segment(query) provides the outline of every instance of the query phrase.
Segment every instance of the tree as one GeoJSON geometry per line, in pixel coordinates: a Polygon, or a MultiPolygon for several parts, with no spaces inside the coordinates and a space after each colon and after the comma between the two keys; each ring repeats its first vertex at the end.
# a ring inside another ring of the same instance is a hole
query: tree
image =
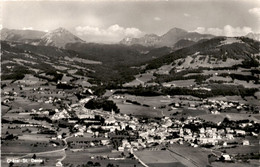
{"type": "Polygon", "coordinates": [[[92,161],[88,161],[87,164],[87,165],[91,165],[92,167],[93,163],[92,161]]]}
{"type": "Polygon", "coordinates": [[[225,158],[222,156],[218,159],[223,162],[225,161],[225,158]]]}
{"type": "Polygon", "coordinates": [[[107,166],[108,167],[114,167],[114,165],[109,163],[107,166]]]}
{"type": "Polygon", "coordinates": [[[100,166],[102,165],[98,162],[95,162],[94,166],[100,166]]]}
{"type": "Polygon", "coordinates": [[[14,163],[12,161],[9,163],[9,167],[13,167],[14,163]]]}
{"type": "Polygon", "coordinates": [[[31,157],[34,159],[36,159],[36,154],[35,154],[31,157]]]}

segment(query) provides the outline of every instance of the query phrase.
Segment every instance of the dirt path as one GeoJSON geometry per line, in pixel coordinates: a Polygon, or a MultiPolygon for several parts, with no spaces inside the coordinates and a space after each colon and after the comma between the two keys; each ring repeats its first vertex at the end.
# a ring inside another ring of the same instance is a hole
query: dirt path
{"type": "Polygon", "coordinates": [[[67,154],[66,156],[66,151],[64,151],[68,148],[67,139],[72,137],[73,135],[73,134],[69,136],[64,139],[63,140],[65,144],[65,147],[63,149],[64,156],[60,159],[56,160],[59,162],[56,162],[62,165],[62,161],[66,158],[67,154]]]}

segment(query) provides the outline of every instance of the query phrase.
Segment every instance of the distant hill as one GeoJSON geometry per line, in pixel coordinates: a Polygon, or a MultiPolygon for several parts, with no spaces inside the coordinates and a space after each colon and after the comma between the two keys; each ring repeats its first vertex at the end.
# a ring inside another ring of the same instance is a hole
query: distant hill
{"type": "Polygon", "coordinates": [[[53,46],[61,48],[65,48],[65,45],[69,43],[84,42],[84,41],[67,30],[63,28],[59,28],[54,30],[50,32],[49,32],[43,36],[42,36],[40,40],[39,45],[49,46],[53,46]]]}
{"type": "Polygon", "coordinates": [[[149,69],[156,69],[166,64],[174,63],[178,59],[185,59],[188,55],[194,59],[199,56],[203,59],[206,59],[206,57],[211,57],[215,59],[220,61],[224,61],[228,58],[236,60],[240,60],[239,59],[250,62],[254,62],[256,63],[260,61],[259,56],[257,58],[257,54],[259,54],[260,42],[250,39],[246,37],[217,37],[207,40],[202,40],[188,47],[183,48],[169,54],[153,60],[149,62],[146,68],[149,69]]]}
{"type": "Polygon", "coordinates": [[[119,42],[122,44],[126,45],[130,45],[139,44],[144,46],[163,47],[161,46],[173,47],[175,43],[179,41],[180,40],[188,40],[196,42],[203,39],[209,39],[214,37],[213,35],[207,34],[200,34],[196,32],[189,32],[185,30],[178,28],[173,28],[170,30],[161,36],[160,36],[153,34],[148,34],[143,37],[139,38],[126,38],[119,42]]]}
{"type": "Polygon", "coordinates": [[[45,32],[33,30],[19,30],[3,28],[1,31],[1,40],[9,41],[13,41],[27,43],[38,42],[41,37],[47,33],[45,32]]]}

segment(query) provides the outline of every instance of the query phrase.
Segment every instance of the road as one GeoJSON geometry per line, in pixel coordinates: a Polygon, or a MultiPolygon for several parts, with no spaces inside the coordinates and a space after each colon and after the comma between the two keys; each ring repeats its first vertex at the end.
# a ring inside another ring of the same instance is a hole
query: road
{"type": "Polygon", "coordinates": [[[64,139],[61,139],[64,141],[65,145],[64,149],[63,147],[64,155],[61,159],[58,159],[58,162],[56,162],[62,165],[62,162],[66,157],[67,156],[65,150],[68,148],[67,139],[72,137],[74,134],[73,134],[69,136],[64,139]]]}
{"type": "Polygon", "coordinates": [[[135,79],[142,84],[144,84],[144,82],[137,78],[135,79]]]}
{"type": "MultiPolygon", "coordinates": [[[[58,161],[57,163],[61,164],[62,167],[62,163],[61,162],[66,158],[66,154],[65,150],[68,148],[67,139],[71,138],[71,136],[72,138],[74,134],[71,134],[71,135],[63,139],[62,139],[65,145],[65,147],[57,150],[47,151],[42,152],[30,153],[26,153],[27,154],[16,158],[14,159],[19,159],[30,156],[31,158],[34,154],[37,155],[48,154],[52,153],[63,152],[63,154],[64,154],[62,158],[56,160],[58,161]]],[[[25,153],[13,153],[16,154],[25,154],[25,153]]],[[[6,154],[10,154],[12,153],[8,153],[6,154]]],[[[4,154],[6,153],[1,153],[4,154]]]]}
{"type": "Polygon", "coordinates": [[[173,153],[187,160],[197,167],[200,167],[200,165],[196,164],[198,163],[193,160],[178,153],[170,149],[166,149],[169,151],[172,153],[173,153]]]}

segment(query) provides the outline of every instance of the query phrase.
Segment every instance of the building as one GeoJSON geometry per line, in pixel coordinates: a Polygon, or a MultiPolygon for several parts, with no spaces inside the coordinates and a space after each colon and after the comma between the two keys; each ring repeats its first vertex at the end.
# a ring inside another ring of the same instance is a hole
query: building
{"type": "Polygon", "coordinates": [[[225,161],[231,161],[231,159],[230,155],[226,154],[223,154],[222,157],[223,157],[225,161]]]}
{"type": "Polygon", "coordinates": [[[243,145],[247,146],[250,145],[249,140],[243,140],[243,145]]]}

